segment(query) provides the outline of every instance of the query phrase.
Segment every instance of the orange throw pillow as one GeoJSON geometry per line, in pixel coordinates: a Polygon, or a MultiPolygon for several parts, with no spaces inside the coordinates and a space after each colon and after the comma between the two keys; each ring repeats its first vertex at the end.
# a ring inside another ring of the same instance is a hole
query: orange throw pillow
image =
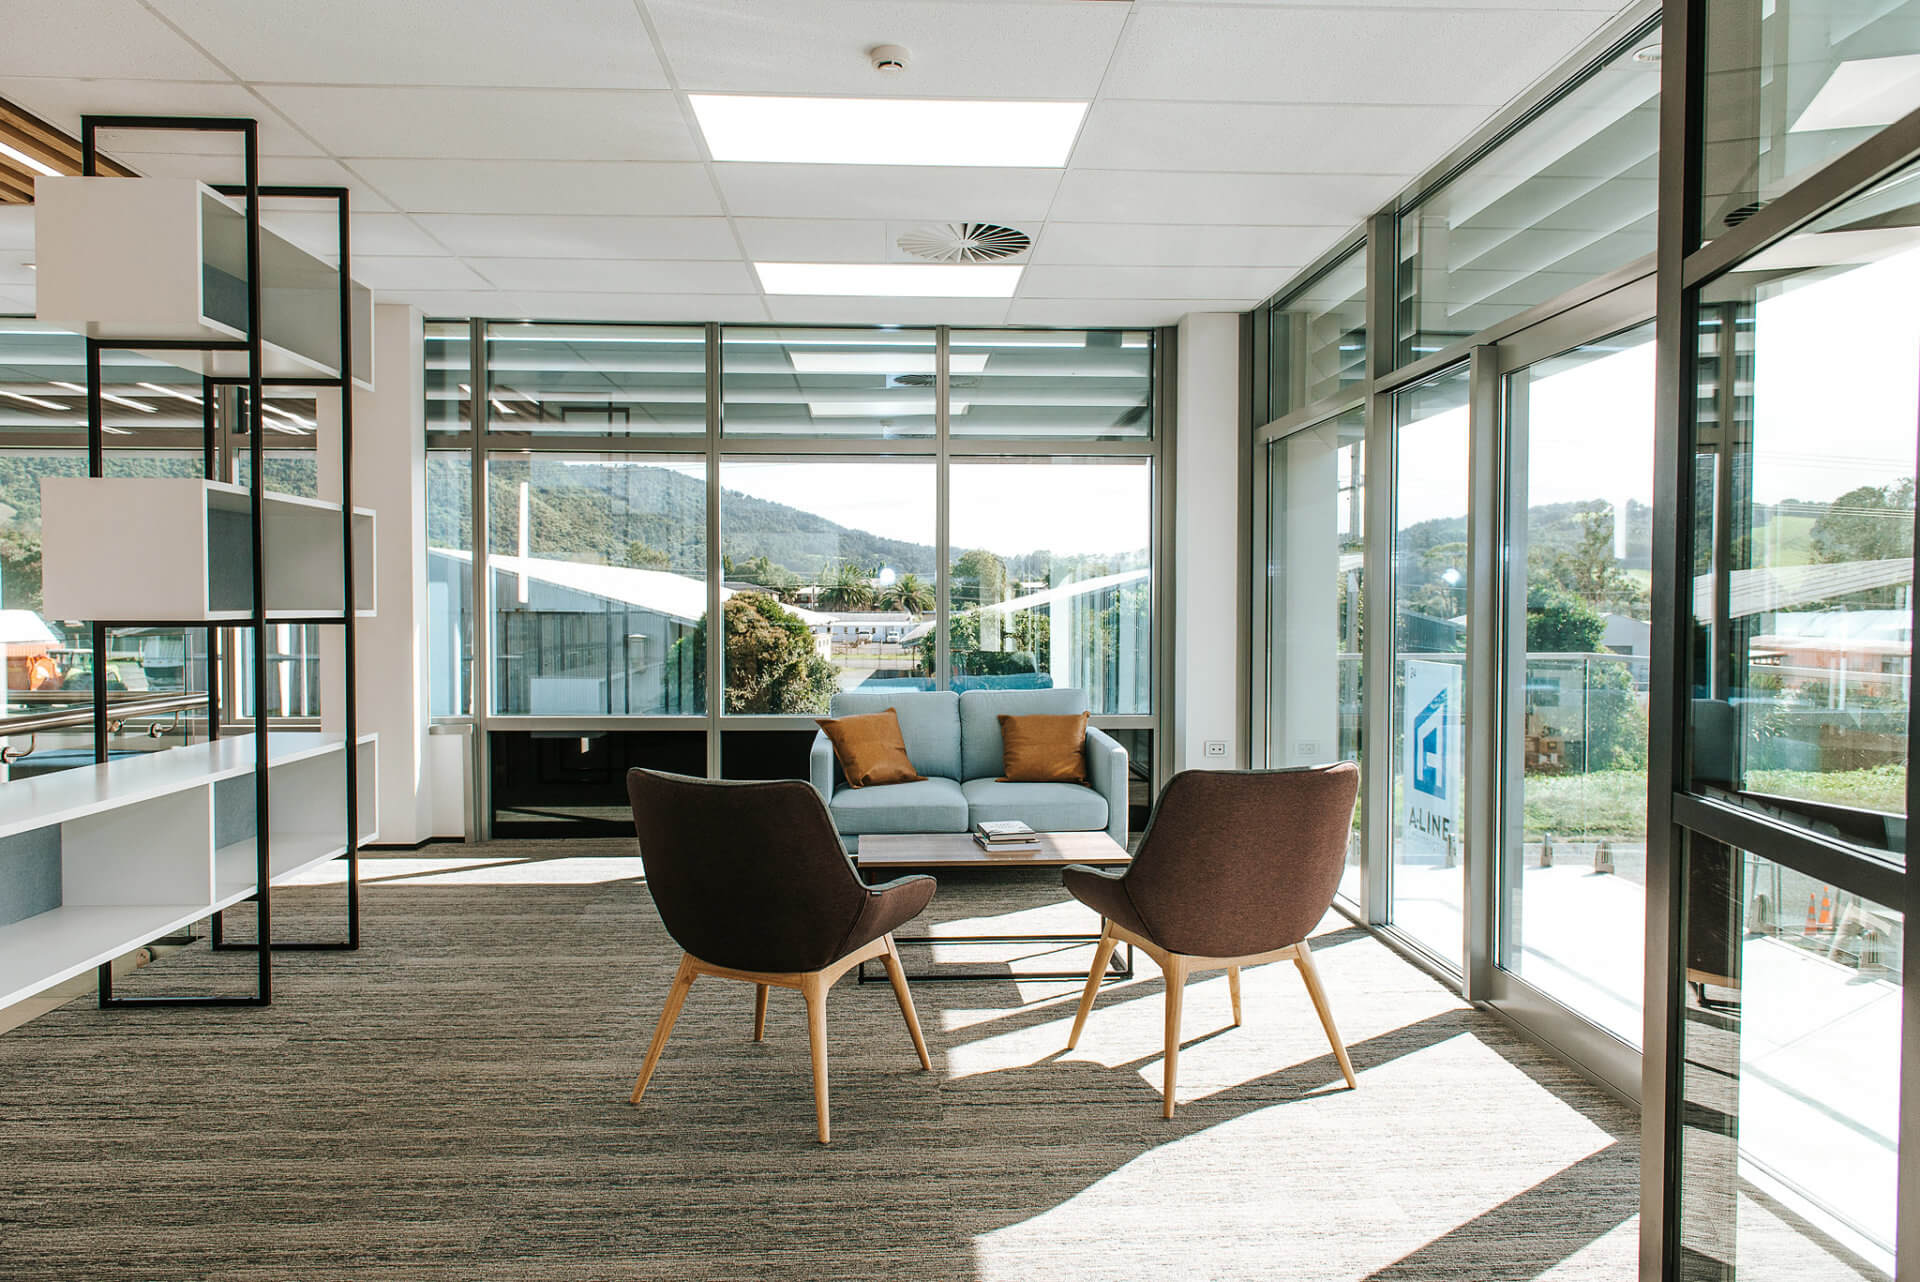
{"type": "Polygon", "coordinates": [[[920,781],[924,778],[916,772],[907,753],[895,709],[889,708],[883,712],[832,719],[819,719],[817,723],[830,740],[848,785],[854,787],[920,781]]]}
{"type": "Polygon", "coordinates": [[[999,715],[998,719],[1003,737],[1005,769],[1001,782],[1087,783],[1084,750],[1088,713],[1071,715],[999,715]]]}

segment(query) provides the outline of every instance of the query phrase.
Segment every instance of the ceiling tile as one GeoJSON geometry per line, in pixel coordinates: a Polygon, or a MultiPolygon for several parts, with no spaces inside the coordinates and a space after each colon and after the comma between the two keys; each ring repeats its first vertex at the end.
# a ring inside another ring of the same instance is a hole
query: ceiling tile
{"type": "Polygon", "coordinates": [[[1437,159],[1489,114],[1484,107],[1206,103],[1178,103],[1125,100],[1096,102],[1073,154],[1073,165],[1083,168],[1288,173],[1412,173],[1437,159]]]}
{"type": "Polygon", "coordinates": [[[497,316],[505,315],[554,320],[610,320],[696,324],[708,322],[755,322],[769,319],[761,299],[753,295],[697,295],[590,293],[566,292],[558,293],[522,293],[502,295],[513,303],[512,310],[491,313],[497,316]]]}
{"type": "Polygon", "coordinates": [[[30,249],[34,243],[34,208],[28,205],[0,205],[0,249],[30,249]]]}
{"type": "MultiPolygon", "coordinates": [[[[318,156],[324,153],[274,110],[242,86],[229,81],[207,82],[87,78],[0,77],[0,95],[78,138],[83,114],[136,114],[248,117],[259,120],[259,143],[262,154],[318,156]]],[[[188,153],[241,156],[244,143],[238,133],[181,131],[109,130],[100,132],[100,148],[109,155],[125,158],[142,152],[188,153]]]]}
{"type": "Polygon", "coordinates": [[[457,4],[393,0],[333,0],[325,4],[261,3],[257,0],[148,0],[240,78],[253,81],[328,84],[479,85],[570,88],[666,88],[666,80],[633,0],[462,0],[457,4]]]}
{"type": "Polygon", "coordinates": [[[776,296],[765,301],[774,322],[797,324],[916,324],[997,325],[1005,323],[1008,300],[985,300],[854,298],[801,296],[776,296]]]}
{"type": "Polygon", "coordinates": [[[449,160],[409,160],[390,158],[354,158],[347,163],[407,211],[428,213],[625,214],[719,214],[720,208],[703,165],[608,162],[449,160]]]}
{"type": "Polygon", "coordinates": [[[1034,265],[1025,270],[1017,296],[1023,299],[1071,299],[1094,298],[1124,299],[1239,298],[1248,307],[1286,283],[1287,272],[1284,267],[1206,267],[1048,266],[1034,265]]]}
{"type": "Polygon", "coordinates": [[[382,293],[412,290],[459,290],[482,289],[492,283],[460,260],[452,257],[389,257],[366,255],[354,255],[351,273],[356,280],[382,293]]]}
{"type": "Polygon", "coordinates": [[[1391,175],[1265,175],[1093,170],[1070,170],[1053,205],[1052,218],[1068,221],[1087,221],[1355,226],[1403,185],[1404,177],[1391,175]]]}
{"type": "Polygon", "coordinates": [[[876,219],[820,219],[742,218],[734,222],[749,257],[756,261],[799,262],[885,262],[898,257],[888,236],[889,222],[876,219]]]}
{"type": "Polygon", "coordinates": [[[676,95],[663,91],[588,91],[398,87],[336,87],[266,84],[259,91],[335,154],[353,156],[573,160],[699,161],[703,158],[676,95]]]}
{"type": "Polygon", "coordinates": [[[1211,266],[1265,265],[1283,270],[1308,263],[1333,242],[1352,231],[1351,225],[1302,226],[1220,226],[1177,224],[1075,223],[1051,219],[1045,226],[1030,257],[1034,264],[1082,265],[1211,266]]]}
{"type": "Polygon", "coordinates": [[[1198,312],[1244,312],[1245,305],[1235,300],[1207,299],[1151,300],[1016,300],[1008,310],[1007,324],[1078,327],[1115,326],[1147,327],[1173,324],[1187,314],[1198,312]]]}
{"type": "Polygon", "coordinates": [[[35,272],[27,264],[32,261],[32,250],[0,250],[0,288],[15,291],[32,290],[35,284],[35,272]]]}
{"type": "Polygon", "coordinates": [[[472,266],[500,288],[513,291],[546,293],[589,292],[700,294],[758,293],[758,283],[745,264],[736,258],[729,262],[598,260],[570,258],[485,258],[472,260],[472,266]]]}
{"type": "Polygon", "coordinates": [[[451,250],[466,257],[521,257],[603,259],[717,259],[738,257],[739,249],[725,218],[648,218],[642,217],[443,214],[422,214],[416,220],[451,250]]]}
{"type": "Polygon", "coordinates": [[[647,0],[663,54],[683,89],[749,93],[785,93],[862,96],[1091,99],[1098,89],[1126,17],[1127,5],[1003,3],[931,4],[877,4],[869,0],[810,0],[803,4],[770,4],[762,0],[647,0]],[[905,45],[911,55],[908,71],[896,77],[875,72],[866,51],[878,44],[905,45]]]}
{"type": "Polygon", "coordinates": [[[490,317],[497,316],[520,317],[526,315],[506,293],[491,289],[469,290],[438,290],[408,289],[380,292],[376,304],[402,303],[417,307],[427,316],[452,317],[490,317]]]}
{"type": "Polygon", "coordinates": [[[4,18],[5,39],[0,41],[0,74],[123,79],[228,80],[228,74],[141,5],[125,0],[8,0],[4,18]]]}
{"type": "MultiPolygon", "coordinates": [[[[392,213],[355,213],[351,214],[350,249],[356,260],[364,256],[445,256],[448,250],[419,228],[408,216],[392,213]]],[[[337,250],[337,215],[331,211],[311,210],[284,212],[273,210],[264,219],[266,225],[316,254],[331,258],[337,250]]]]}
{"type": "Polygon", "coordinates": [[[712,166],[730,212],[737,217],[974,220],[1018,224],[1043,219],[1064,171],[1049,169],[1021,169],[882,166],[829,166],[731,163],[712,166]]]}
{"type": "MultiPolygon", "coordinates": [[[[310,186],[346,186],[349,190],[352,209],[378,212],[391,211],[392,204],[365,182],[359,180],[338,162],[326,158],[262,156],[260,177],[263,185],[310,186]]],[[[189,177],[211,184],[239,184],[244,176],[239,157],[175,154],[142,154],[129,162],[144,175],[158,177],[189,177]]]]}
{"type": "Polygon", "coordinates": [[[1601,25],[1602,14],[1590,11],[1546,10],[1296,8],[1292,6],[1215,7],[1197,6],[1146,7],[1136,12],[1103,88],[1108,97],[1205,101],[1440,104],[1498,107],[1549,69],[1601,25]]]}

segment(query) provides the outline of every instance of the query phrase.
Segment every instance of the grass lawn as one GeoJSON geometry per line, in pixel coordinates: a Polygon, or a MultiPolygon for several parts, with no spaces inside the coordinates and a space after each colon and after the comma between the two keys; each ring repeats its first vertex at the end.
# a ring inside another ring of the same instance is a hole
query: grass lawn
{"type": "MultiPolygon", "coordinates": [[[[1548,831],[1559,837],[1643,837],[1646,820],[1646,778],[1636,771],[1605,771],[1582,775],[1529,775],[1524,782],[1525,829],[1529,841],[1548,831]]],[[[1829,773],[1777,770],[1749,772],[1747,785],[1750,791],[1893,813],[1904,811],[1905,768],[1891,764],[1861,770],[1829,773]]]]}

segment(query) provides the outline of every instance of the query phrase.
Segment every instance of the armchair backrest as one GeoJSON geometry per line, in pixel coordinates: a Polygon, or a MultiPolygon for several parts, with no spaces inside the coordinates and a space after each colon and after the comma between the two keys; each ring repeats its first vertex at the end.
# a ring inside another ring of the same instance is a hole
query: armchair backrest
{"type": "Polygon", "coordinates": [[[648,888],[668,932],[683,950],[712,965],[744,970],[785,972],[817,969],[833,961],[865,905],[869,893],[848,861],[823,801],[806,782],[721,782],[634,768],[627,775],[628,790],[648,888]]]}
{"type": "Polygon", "coordinates": [[[999,778],[1004,772],[1004,744],[998,716],[1039,714],[1072,715],[1088,711],[1088,697],[1085,690],[1070,688],[1026,690],[965,690],[958,694],[962,780],[999,778]]]}
{"type": "Polygon", "coordinates": [[[1346,859],[1359,783],[1359,768],[1349,761],[1331,765],[1267,771],[1184,771],[1168,781],[1124,879],[1129,899],[1158,944],[1178,953],[1214,957],[1244,956],[1284,948],[1306,937],[1330,907],[1346,859]]]}
{"type": "Polygon", "coordinates": [[[958,696],[951,691],[856,690],[835,693],[830,704],[833,717],[863,715],[895,709],[909,758],[920,775],[960,779],[961,743],[958,696]]]}

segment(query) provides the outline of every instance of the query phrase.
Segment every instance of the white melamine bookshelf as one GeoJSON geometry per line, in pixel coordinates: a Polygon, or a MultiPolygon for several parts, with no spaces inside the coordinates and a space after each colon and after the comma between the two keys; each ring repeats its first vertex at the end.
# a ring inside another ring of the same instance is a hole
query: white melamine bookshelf
{"type": "MultiPolygon", "coordinates": [[[[44,478],[41,483],[44,612],[51,618],[138,620],[145,622],[246,622],[251,616],[251,498],[246,487],[193,478],[44,478]]],[[[263,495],[267,619],[338,616],[342,608],[341,508],[339,504],[267,492],[263,495]]],[[[356,615],[369,618],[376,609],[373,511],[355,508],[354,535],[356,615]]]]}
{"type": "MultiPolygon", "coordinates": [[[[253,815],[255,751],[252,736],[236,736],[22,780],[0,787],[0,855],[58,859],[58,904],[0,926],[0,1008],[21,1000],[252,896],[258,887],[253,815]]],[[[278,883],[346,851],[344,740],[284,731],[269,736],[270,882],[278,883]]],[[[362,816],[375,814],[377,736],[361,736],[357,756],[362,816]]],[[[361,843],[376,838],[370,819],[362,819],[361,843]]]]}
{"type": "MultiPolygon", "coordinates": [[[[43,177],[36,182],[36,306],[39,319],[98,339],[121,340],[166,362],[216,376],[244,376],[248,372],[246,351],[141,349],[137,340],[215,342],[246,339],[246,220],[244,200],[230,198],[191,178],[43,177]]],[[[263,226],[260,231],[262,375],[267,378],[337,377],[340,370],[339,271],[332,263],[263,226]]],[[[372,291],[351,281],[354,382],[372,387],[372,291]]]]}

